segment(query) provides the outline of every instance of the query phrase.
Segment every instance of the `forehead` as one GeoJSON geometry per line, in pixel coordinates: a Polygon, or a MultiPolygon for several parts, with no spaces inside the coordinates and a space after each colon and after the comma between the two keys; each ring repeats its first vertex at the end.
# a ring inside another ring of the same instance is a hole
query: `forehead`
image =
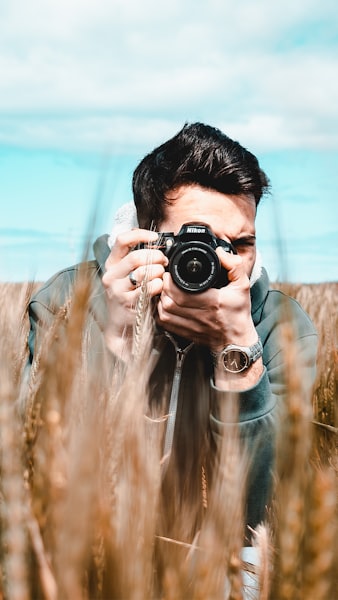
{"type": "Polygon", "coordinates": [[[161,231],[173,231],[177,234],[182,224],[189,222],[199,222],[208,225],[218,237],[235,237],[243,233],[254,234],[255,228],[256,205],[253,196],[237,195],[227,195],[214,190],[203,188],[197,185],[187,185],[178,188],[167,195],[167,202],[164,213],[164,219],[161,225],[161,231]]]}

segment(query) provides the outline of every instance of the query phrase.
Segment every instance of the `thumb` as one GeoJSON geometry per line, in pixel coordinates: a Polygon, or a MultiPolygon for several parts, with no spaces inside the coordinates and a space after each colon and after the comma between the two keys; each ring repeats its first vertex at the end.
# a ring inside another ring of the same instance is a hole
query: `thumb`
{"type": "Polygon", "coordinates": [[[226,269],[228,276],[229,282],[238,281],[247,276],[244,266],[243,259],[237,254],[233,254],[228,252],[221,247],[217,247],[216,251],[222,267],[226,269]]]}

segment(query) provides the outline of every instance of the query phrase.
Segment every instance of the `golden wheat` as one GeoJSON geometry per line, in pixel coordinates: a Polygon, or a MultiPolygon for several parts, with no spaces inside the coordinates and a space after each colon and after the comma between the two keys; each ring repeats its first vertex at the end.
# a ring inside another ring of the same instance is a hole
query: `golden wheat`
{"type": "Polygon", "coordinates": [[[333,600],[337,553],[336,502],[337,457],[337,320],[338,284],[278,286],[298,299],[313,319],[319,334],[318,373],[313,395],[315,430],[311,430],[311,416],[302,394],[301,376],[293,368],[292,329],[285,327],[285,343],[289,394],[281,421],[277,461],[275,502],[270,521],[257,530],[253,539],[260,555],[260,568],[243,564],[240,554],[243,536],[243,501],[248,460],[240,450],[235,430],[224,438],[213,481],[209,482],[206,470],[201,471],[201,497],[203,501],[203,515],[192,541],[186,532],[193,532],[196,514],[185,505],[181,514],[162,536],[161,445],[166,417],[160,406],[156,413],[148,412],[147,385],[150,369],[151,322],[146,294],[137,308],[137,322],[132,359],[123,367],[118,365],[112,370],[105,355],[100,355],[94,369],[87,364],[87,348],[94,341],[85,326],[91,283],[80,277],[73,300],[60,311],[43,344],[43,352],[36,359],[29,389],[24,375],[28,327],[26,308],[33,286],[29,284],[4,284],[0,286],[1,456],[1,495],[0,598],[73,599],[218,598],[239,599],[243,597],[243,569],[257,571],[260,600],[302,599],[333,600]]]}

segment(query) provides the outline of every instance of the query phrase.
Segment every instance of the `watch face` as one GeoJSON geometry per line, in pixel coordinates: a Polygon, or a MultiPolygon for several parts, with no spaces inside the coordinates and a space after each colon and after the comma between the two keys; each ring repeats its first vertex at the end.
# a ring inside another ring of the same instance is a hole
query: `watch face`
{"type": "Polygon", "coordinates": [[[239,350],[232,350],[230,349],[223,352],[223,364],[226,371],[234,373],[238,373],[244,371],[249,365],[249,358],[247,354],[243,351],[239,350]]]}

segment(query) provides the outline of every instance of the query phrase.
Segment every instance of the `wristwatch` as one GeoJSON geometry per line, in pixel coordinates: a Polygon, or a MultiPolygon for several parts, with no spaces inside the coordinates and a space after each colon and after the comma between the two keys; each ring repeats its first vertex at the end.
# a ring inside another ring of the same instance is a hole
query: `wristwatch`
{"type": "Polygon", "coordinates": [[[231,373],[241,373],[247,369],[263,355],[263,345],[259,337],[258,341],[254,344],[250,346],[241,346],[234,344],[228,344],[222,351],[213,354],[215,364],[223,366],[224,370],[231,373]]]}

